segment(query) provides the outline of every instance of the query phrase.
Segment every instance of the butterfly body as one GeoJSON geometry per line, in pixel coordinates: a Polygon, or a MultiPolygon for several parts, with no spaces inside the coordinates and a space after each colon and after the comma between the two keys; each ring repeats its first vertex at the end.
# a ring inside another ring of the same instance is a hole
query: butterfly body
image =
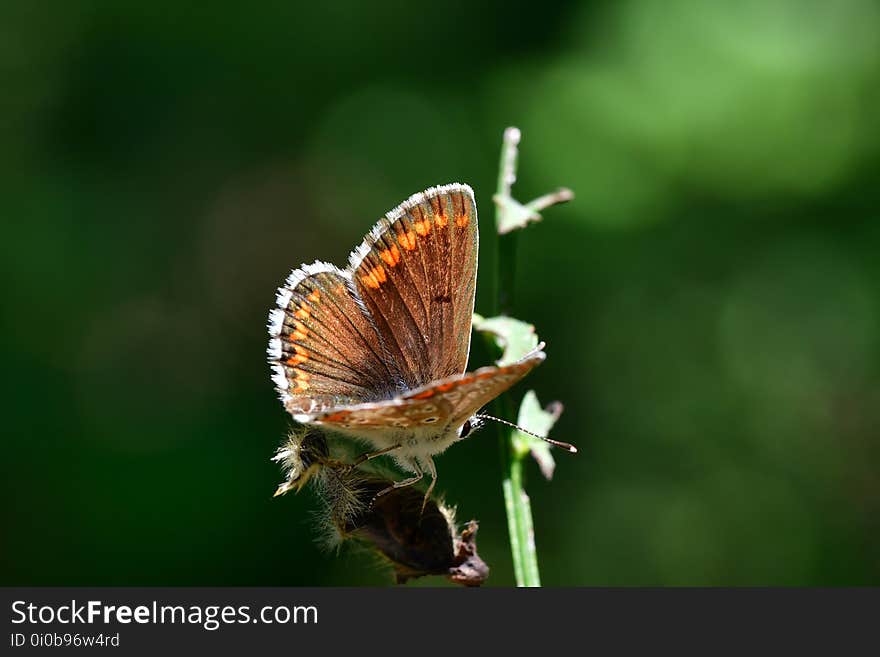
{"type": "Polygon", "coordinates": [[[447,427],[440,431],[427,429],[406,429],[390,428],[381,432],[369,433],[357,430],[356,428],[344,429],[333,427],[333,431],[367,443],[377,451],[400,445],[389,453],[401,468],[415,474],[424,471],[431,471],[430,458],[440,454],[459,439],[459,429],[447,427]]]}
{"type": "Polygon", "coordinates": [[[545,358],[540,348],[514,364],[466,372],[476,283],[478,241],[477,216],[472,190],[466,185],[454,184],[431,188],[413,196],[380,219],[361,244],[352,251],[346,270],[319,261],[293,271],[276,295],[276,308],[269,313],[269,357],[273,381],[285,408],[296,421],[360,440],[394,457],[401,467],[419,477],[424,471],[436,476],[432,458],[469,433],[476,412],[527,374],[545,358]]]}

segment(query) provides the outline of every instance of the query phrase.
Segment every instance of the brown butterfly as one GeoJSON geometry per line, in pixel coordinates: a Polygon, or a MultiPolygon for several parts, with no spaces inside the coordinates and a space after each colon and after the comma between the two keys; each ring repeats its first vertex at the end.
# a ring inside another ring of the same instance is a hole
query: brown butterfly
{"type": "Polygon", "coordinates": [[[546,357],[541,346],[514,364],[466,372],[470,343],[477,269],[478,237],[477,210],[470,186],[450,183],[416,194],[385,215],[350,254],[346,270],[320,261],[295,269],[277,293],[277,307],[269,313],[269,357],[275,385],[285,408],[296,421],[365,441],[377,451],[363,458],[389,453],[412,477],[394,484],[393,489],[416,483],[426,471],[433,477],[428,496],[438,475],[432,458],[466,436],[482,422],[475,414],[480,408],[518,382],[546,357]]]}

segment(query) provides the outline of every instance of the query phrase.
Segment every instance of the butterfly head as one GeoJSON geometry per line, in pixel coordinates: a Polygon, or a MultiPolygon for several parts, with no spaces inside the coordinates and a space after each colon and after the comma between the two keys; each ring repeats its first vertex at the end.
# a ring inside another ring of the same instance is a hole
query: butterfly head
{"type": "Polygon", "coordinates": [[[466,438],[485,424],[485,419],[477,415],[474,415],[463,424],[459,430],[458,439],[462,440],[466,438]]]}

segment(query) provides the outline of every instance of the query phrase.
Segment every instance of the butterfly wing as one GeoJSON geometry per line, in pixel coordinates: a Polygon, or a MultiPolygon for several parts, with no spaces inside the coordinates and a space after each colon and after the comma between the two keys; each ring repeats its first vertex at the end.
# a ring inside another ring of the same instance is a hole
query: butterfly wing
{"type": "Polygon", "coordinates": [[[546,356],[543,351],[537,350],[515,363],[504,366],[488,366],[466,374],[440,381],[411,392],[404,399],[410,403],[435,401],[439,405],[450,409],[450,426],[459,428],[481,408],[506,391],[522,379],[533,369],[545,360],[546,356]]]}
{"type": "Polygon", "coordinates": [[[349,258],[349,270],[359,297],[363,301],[381,336],[394,370],[399,373],[404,389],[413,389],[450,376],[461,375],[465,370],[469,351],[477,267],[478,233],[476,209],[472,189],[468,185],[451,184],[432,188],[411,197],[380,220],[349,258]]]}
{"type": "Polygon", "coordinates": [[[276,295],[276,308],[269,313],[269,360],[273,373],[272,379],[286,409],[295,415],[347,404],[387,398],[396,394],[398,376],[390,369],[378,330],[358,298],[349,273],[326,263],[316,262],[293,271],[276,295]]]}
{"type": "Polygon", "coordinates": [[[411,391],[399,398],[379,402],[350,405],[324,411],[310,416],[309,421],[345,432],[354,431],[367,438],[391,427],[404,429],[425,428],[432,424],[458,429],[479,409],[514,385],[545,359],[544,351],[536,351],[513,364],[499,367],[491,366],[441,380],[411,391]]]}

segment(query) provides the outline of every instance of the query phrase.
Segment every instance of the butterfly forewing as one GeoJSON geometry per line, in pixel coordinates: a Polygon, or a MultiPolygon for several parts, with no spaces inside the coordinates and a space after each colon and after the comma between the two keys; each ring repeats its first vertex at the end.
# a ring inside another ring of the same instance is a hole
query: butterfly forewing
{"type": "Polygon", "coordinates": [[[395,394],[398,377],[389,367],[379,334],[372,320],[357,301],[349,275],[328,264],[317,262],[294,271],[277,294],[277,307],[269,314],[269,331],[271,335],[268,352],[273,371],[273,379],[287,410],[293,413],[314,412],[324,408],[385,398],[395,394]]]}
{"type": "Polygon", "coordinates": [[[350,272],[356,289],[385,341],[384,345],[396,371],[400,373],[404,389],[413,389],[447,377],[463,373],[467,364],[476,279],[478,239],[477,215],[472,190],[466,185],[453,184],[427,190],[410,198],[380,221],[350,257],[350,272]]]}

